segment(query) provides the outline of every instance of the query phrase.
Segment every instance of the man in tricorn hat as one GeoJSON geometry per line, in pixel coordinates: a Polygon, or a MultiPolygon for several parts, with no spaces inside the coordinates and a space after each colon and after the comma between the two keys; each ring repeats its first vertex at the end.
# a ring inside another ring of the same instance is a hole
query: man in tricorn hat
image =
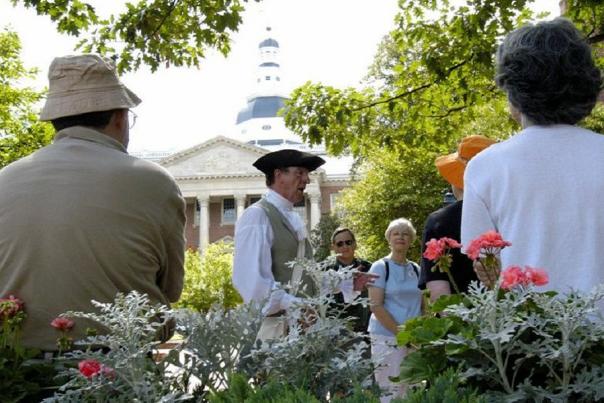
{"type": "MultiPolygon", "coordinates": [[[[293,209],[294,205],[304,199],[304,190],[310,181],[309,174],[325,163],[323,159],[316,155],[292,149],[285,149],[266,154],[254,162],[254,166],[265,174],[268,191],[261,200],[248,208],[237,221],[235,233],[235,251],[233,271],[233,282],[246,303],[252,301],[265,303],[262,310],[266,316],[259,334],[260,339],[265,340],[283,336],[286,332],[285,313],[295,303],[300,303],[305,295],[314,295],[317,291],[309,276],[296,267],[292,268],[285,264],[299,258],[312,259],[313,255],[303,220],[293,209]],[[294,295],[286,293],[280,285],[292,284],[299,291],[294,295]]],[[[363,275],[359,274],[352,279],[343,280],[335,291],[343,293],[346,302],[351,301],[375,278],[371,275],[363,275]]]]}
{"type": "MultiPolygon", "coordinates": [[[[135,290],[148,295],[152,302],[168,303],[178,300],[183,286],[184,235],[184,201],[175,182],[168,172],[156,164],[129,156],[126,150],[133,121],[129,121],[130,110],[142,101],[119,81],[112,61],[95,55],[56,57],[49,68],[49,93],[41,114],[41,120],[50,121],[56,130],[54,143],[0,170],[0,297],[13,295],[25,301],[27,318],[24,323],[22,341],[25,346],[39,349],[50,354],[57,349],[56,340],[60,333],[49,325],[59,314],[68,311],[92,311],[91,299],[103,302],[111,302],[118,292],[126,293],[135,290]]],[[[77,319],[70,335],[77,339],[84,336],[89,323],[77,319]]]]}
{"type": "Polygon", "coordinates": [[[257,160],[253,165],[265,174],[268,191],[261,200],[248,208],[237,221],[235,233],[235,251],[233,273],[233,283],[246,302],[269,300],[262,310],[274,327],[263,338],[277,337],[285,331],[283,317],[286,310],[304,294],[311,294],[315,292],[312,281],[303,273],[298,273],[285,264],[301,257],[312,258],[312,252],[304,222],[294,210],[294,204],[303,200],[306,186],[310,182],[309,174],[325,163],[323,159],[313,154],[291,149],[285,149],[266,154],[257,160]],[[278,284],[284,285],[292,281],[294,276],[294,282],[301,283],[299,296],[286,293],[278,284]]]}
{"type": "MultiPolygon", "coordinates": [[[[437,157],[434,163],[440,174],[450,185],[457,201],[430,214],[426,221],[422,238],[422,253],[426,248],[426,243],[432,239],[446,237],[460,241],[464,185],[463,178],[466,165],[470,159],[486,148],[495,143],[496,141],[480,135],[472,135],[462,139],[458,147],[458,151],[451,154],[437,157]]],[[[442,295],[454,293],[456,285],[460,292],[466,292],[471,281],[478,280],[473,268],[471,260],[458,249],[451,250],[452,260],[450,270],[455,286],[451,283],[447,274],[439,271],[433,271],[434,262],[422,256],[421,265],[421,274],[419,284],[420,288],[426,287],[430,292],[430,296],[433,301],[442,295]]]]}

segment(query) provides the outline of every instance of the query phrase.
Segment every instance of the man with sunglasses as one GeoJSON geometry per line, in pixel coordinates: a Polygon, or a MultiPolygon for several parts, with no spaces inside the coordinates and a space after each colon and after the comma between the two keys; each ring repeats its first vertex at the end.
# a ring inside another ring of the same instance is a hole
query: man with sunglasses
{"type": "MultiPolygon", "coordinates": [[[[111,302],[118,292],[125,293],[136,290],[147,295],[153,303],[169,304],[179,299],[183,284],[185,203],[173,178],[165,169],[153,163],[130,156],[127,151],[130,130],[135,116],[130,110],[142,101],[120,81],[112,61],[96,55],[79,55],[54,58],[49,70],[49,92],[39,119],[51,122],[56,131],[53,143],[0,170],[0,298],[12,294],[25,301],[27,317],[23,325],[22,341],[24,346],[39,349],[51,356],[57,349],[58,332],[49,325],[58,315],[67,311],[93,311],[92,299],[102,302],[111,302]]],[[[75,340],[85,337],[87,327],[97,327],[94,322],[77,319],[70,334],[75,340]]]]}

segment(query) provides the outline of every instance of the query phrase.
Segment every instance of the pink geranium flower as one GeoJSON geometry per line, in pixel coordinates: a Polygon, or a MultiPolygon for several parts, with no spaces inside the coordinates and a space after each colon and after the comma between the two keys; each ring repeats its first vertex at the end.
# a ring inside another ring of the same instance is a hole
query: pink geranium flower
{"type": "Polygon", "coordinates": [[[18,313],[24,309],[24,302],[18,298],[10,294],[8,298],[0,298],[0,320],[13,318],[18,313]]]}
{"type": "Polygon", "coordinates": [[[541,286],[545,285],[549,282],[549,278],[547,273],[543,269],[535,268],[528,266],[526,266],[525,274],[531,283],[537,286],[541,286]]]}
{"type": "Polygon", "coordinates": [[[452,259],[451,255],[448,253],[450,249],[457,248],[461,248],[462,245],[454,239],[446,237],[443,237],[439,239],[432,239],[426,243],[426,248],[423,254],[424,258],[434,261],[435,263],[432,269],[433,272],[437,269],[444,273],[447,273],[450,281],[458,294],[459,290],[449,270],[451,265],[452,259]]]}
{"type": "Polygon", "coordinates": [[[51,326],[61,331],[65,332],[71,330],[75,324],[74,321],[68,318],[64,317],[56,317],[50,324],[51,326]]]}
{"type": "Polygon", "coordinates": [[[424,252],[423,257],[435,261],[442,257],[446,253],[448,249],[457,248],[461,248],[462,245],[454,239],[446,237],[443,237],[438,240],[434,238],[426,243],[426,249],[424,252]]]}
{"type": "Polygon", "coordinates": [[[423,257],[432,260],[436,260],[441,257],[444,252],[444,248],[442,242],[434,238],[426,243],[426,248],[423,254],[423,257]]]}
{"type": "Polygon", "coordinates": [[[544,285],[548,283],[548,275],[544,270],[530,267],[526,265],[524,270],[519,266],[511,266],[501,272],[501,288],[508,290],[517,286],[526,286],[532,284],[538,286],[544,285]]]}
{"type": "Polygon", "coordinates": [[[525,274],[520,266],[511,266],[501,272],[501,288],[506,289],[510,289],[516,286],[521,285],[526,285],[526,278],[525,274]]]}
{"type": "Polygon", "coordinates": [[[470,242],[465,252],[468,257],[473,260],[477,260],[481,254],[486,254],[497,255],[501,249],[511,245],[511,243],[502,239],[502,235],[497,232],[492,230],[486,232],[470,242]]]}

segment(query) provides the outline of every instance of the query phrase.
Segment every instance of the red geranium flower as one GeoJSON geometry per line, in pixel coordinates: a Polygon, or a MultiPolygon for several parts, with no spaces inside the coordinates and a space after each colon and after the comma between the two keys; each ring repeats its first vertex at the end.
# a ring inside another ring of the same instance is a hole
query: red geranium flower
{"type": "Polygon", "coordinates": [[[91,359],[87,359],[79,362],[78,367],[81,374],[88,379],[90,379],[96,375],[101,371],[101,363],[95,360],[91,359]]]}
{"type": "Polygon", "coordinates": [[[88,379],[90,379],[97,375],[101,374],[105,377],[111,379],[115,379],[115,372],[113,368],[106,366],[102,364],[96,360],[92,359],[89,359],[78,362],[78,367],[81,374],[88,379]]]}
{"type": "Polygon", "coordinates": [[[74,321],[68,318],[64,317],[57,317],[49,324],[53,327],[61,331],[65,332],[71,330],[75,324],[74,321]]]}

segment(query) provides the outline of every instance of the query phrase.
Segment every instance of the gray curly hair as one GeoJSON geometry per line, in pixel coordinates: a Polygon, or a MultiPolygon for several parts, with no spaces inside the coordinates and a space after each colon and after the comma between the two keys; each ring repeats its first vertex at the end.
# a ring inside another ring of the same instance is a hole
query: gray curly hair
{"type": "Polygon", "coordinates": [[[508,34],[499,48],[497,55],[497,70],[495,81],[507,94],[509,102],[533,123],[538,125],[565,124],[575,124],[589,114],[595,105],[602,83],[601,73],[595,65],[590,47],[577,29],[570,21],[562,18],[522,27],[508,34]]]}

